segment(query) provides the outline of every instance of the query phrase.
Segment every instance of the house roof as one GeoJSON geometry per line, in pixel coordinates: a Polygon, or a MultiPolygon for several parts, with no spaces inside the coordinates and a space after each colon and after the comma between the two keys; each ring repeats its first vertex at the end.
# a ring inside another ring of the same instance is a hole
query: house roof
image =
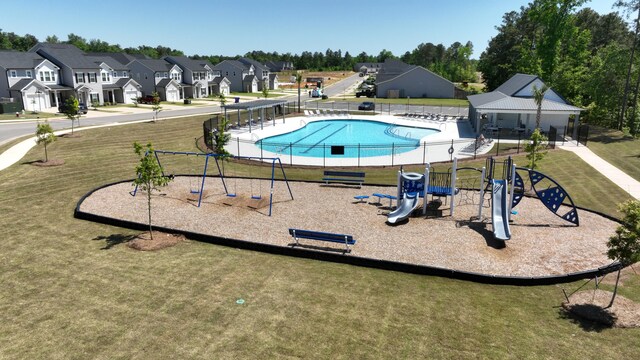
{"type": "Polygon", "coordinates": [[[243,79],[243,83],[249,83],[255,81],[253,80],[257,80],[257,77],[254,75],[245,75],[245,77],[243,79]]]}
{"type": "Polygon", "coordinates": [[[10,90],[15,91],[20,91],[24,89],[30,85],[31,83],[36,81],[35,79],[29,78],[24,78],[15,83],[14,85],[10,87],[10,90]]]}
{"type": "MultiPolygon", "coordinates": [[[[512,96],[518,94],[523,88],[529,85],[534,81],[539,79],[536,75],[516,74],[492,92],[481,94],[467,96],[471,106],[477,110],[487,112],[537,112],[537,104],[532,96],[512,96]]],[[[559,96],[554,99],[544,98],[541,107],[542,112],[567,112],[574,113],[583,111],[583,109],[566,103],[561,101],[554,100],[564,100],[559,96]]]]}
{"type": "Polygon", "coordinates": [[[176,81],[172,79],[161,79],[156,86],[157,87],[165,88],[166,87],[171,83],[173,82],[177,87],[182,87],[182,85],[187,85],[185,84],[181,84],[176,81]]]}
{"type": "Polygon", "coordinates": [[[268,67],[255,60],[249,58],[243,57],[239,59],[238,60],[238,61],[247,65],[253,65],[256,70],[265,71],[269,71],[268,67]]]}
{"type": "Polygon", "coordinates": [[[504,93],[497,91],[492,92],[466,96],[473,107],[476,108],[485,104],[507,97],[504,93]]]}
{"type": "Polygon", "coordinates": [[[228,84],[230,84],[230,82],[226,77],[222,76],[223,77],[217,76],[219,77],[215,77],[213,80],[209,81],[209,84],[213,84],[217,85],[221,83],[221,82],[225,82],[228,84]]]}
{"type": "Polygon", "coordinates": [[[498,91],[508,96],[512,96],[539,77],[532,75],[526,74],[522,74],[518,73],[513,76],[508,80],[502,84],[496,89],[493,91],[498,91]]]}
{"type": "Polygon", "coordinates": [[[137,59],[134,61],[136,61],[153,71],[156,72],[165,72],[170,70],[174,65],[164,60],[160,59],[137,59]]]}
{"type": "Polygon", "coordinates": [[[0,65],[6,69],[33,69],[45,59],[43,57],[35,53],[12,51],[0,51],[0,65]]]}
{"type": "Polygon", "coordinates": [[[149,57],[143,54],[116,53],[100,52],[96,52],[94,53],[87,53],[87,55],[92,56],[105,56],[113,58],[116,61],[122,64],[122,65],[126,65],[132,61],[138,59],[150,59],[149,57]]]}
{"type": "Polygon", "coordinates": [[[136,87],[140,87],[140,86],[135,80],[128,78],[121,78],[113,84],[103,84],[103,89],[120,89],[124,88],[127,84],[133,82],[136,87]]]}
{"type": "MultiPolygon", "coordinates": [[[[533,98],[527,98],[506,96],[504,97],[484,104],[476,107],[476,110],[498,112],[516,111],[523,112],[537,112],[537,104],[533,98]]],[[[553,112],[574,112],[572,113],[583,111],[583,109],[575,106],[546,99],[543,99],[541,110],[546,113],[553,112]]]]}
{"type": "Polygon", "coordinates": [[[100,67],[90,59],[78,48],[70,44],[37,43],[30,51],[35,52],[46,58],[50,57],[50,60],[55,63],[59,63],[67,66],[73,69],[97,69],[100,67]]]}
{"type": "Polygon", "coordinates": [[[399,60],[395,59],[387,59],[380,68],[376,77],[376,83],[381,83],[392,79],[417,67],[418,66],[407,64],[399,60]]]}
{"type": "Polygon", "coordinates": [[[167,56],[163,58],[169,62],[192,71],[205,71],[204,65],[203,61],[199,60],[194,60],[189,58],[185,56],[167,56]]]}
{"type": "Polygon", "coordinates": [[[269,76],[269,80],[272,81],[278,77],[279,76],[275,73],[270,73],[269,76]]]}
{"type": "Polygon", "coordinates": [[[128,68],[123,64],[117,61],[113,58],[109,56],[89,56],[88,54],[87,58],[91,59],[95,63],[99,65],[99,64],[104,63],[114,70],[128,70],[128,68]]]}
{"type": "Polygon", "coordinates": [[[237,60],[224,60],[219,63],[212,68],[215,70],[220,70],[222,69],[221,65],[226,64],[233,66],[237,68],[241,71],[248,70],[249,66],[237,60]]]}

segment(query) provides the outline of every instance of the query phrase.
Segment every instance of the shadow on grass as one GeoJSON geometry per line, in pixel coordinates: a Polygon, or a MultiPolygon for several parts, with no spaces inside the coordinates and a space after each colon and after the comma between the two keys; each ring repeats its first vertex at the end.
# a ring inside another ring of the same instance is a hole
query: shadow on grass
{"type": "Polygon", "coordinates": [[[562,319],[567,319],[581,327],[584,331],[593,332],[600,332],[606,329],[612,328],[616,321],[616,317],[605,309],[600,306],[592,304],[569,304],[567,308],[562,306],[559,310],[559,317],[562,319]]]}
{"type": "Polygon", "coordinates": [[[105,246],[100,250],[108,250],[117,245],[125,243],[131,241],[137,237],[137,235],[114,234],[106,236],[99,236],[93,239],[97,241],[105,241],[105,246]]]}

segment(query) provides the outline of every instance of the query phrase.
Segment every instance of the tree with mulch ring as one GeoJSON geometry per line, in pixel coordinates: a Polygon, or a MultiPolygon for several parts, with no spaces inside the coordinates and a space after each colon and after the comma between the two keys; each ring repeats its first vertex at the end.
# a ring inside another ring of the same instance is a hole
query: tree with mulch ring
{"type": "Polygon", "coordinates": [[[37,161],[31,164],[45,167],[52,166],[56,166],[64,164],[64,160],[54,159],[48,160],[48,153],[47,146],[57,140],[52,128],[48,121],[46,121],[43,123],[38,122],[36,130],[36,145],[44,144],[45,154],[45,161],[37,161]]]}
{"type": "Polygon", "coordinates": [[[144,148],[139,142],[134,142],[134,150],[136,154],[140,156],[140,162],[136,167],[136,178],[133,183],[133,184],[146,193],[147,197],[148,218],[149,232],[149,240],[154,241],[154,233],[152,227],[152,211],[151,205],[152,193],[153,191],[165,186],[172,180],[172,178],[164,176],[162,168],[156,160],[154,150],[150,141],[144,148]]]}
{"type": "Polygon", "coordinates": [[[178,243],[185,240],[184,235],[171,234],[155,231],[147,233],[146,232],[139,235],[135,238],[128,242],[128,246],[133,249],[143,251],[155,251],[174,246],[178,243]]]}
{"type": "Polygon", "coordinates": [[[621,296],[617,296],[622,271],[625,267],[629,267],[640,260],[640,200],[629,200],[619,205],[619,210],[624,216],[614,235],[610,237],[607,247],[609,248],[607,255],[610,259],[618,261],[619,265],[617,273],[613,292],[599,290],[591,295],[575,294],[571,297],[578,295],[579,301],[574,300],[563,304],[563,308],[581,317],[609,326],[632,327],[640,327],[640,304],[634,302],[621,296]],[[614,303],[617,297],[619,303],[614,303]],[[604,300],[609,297],[608,303],[604,300]]]}

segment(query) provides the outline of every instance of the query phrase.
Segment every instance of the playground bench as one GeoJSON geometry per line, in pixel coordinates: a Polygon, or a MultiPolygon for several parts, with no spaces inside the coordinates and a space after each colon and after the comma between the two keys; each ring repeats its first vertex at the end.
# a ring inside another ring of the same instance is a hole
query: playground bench
{"type": "Polygon", "coordinates": [[[289,233],[295,240],[297,245],[299,245],[299,239],[306,239],[324,241],[339,243],[345,244],[346,248],[346,252],[350,252],[349,245],[354,245],[356,242],[352,235],[339,234],[315,231],[296,229],[290,228],[289,233]]]}
{"type": "Polygon", "coordinates": [[[322,180],[325,181],[326,186],[330,183],[336,183],[356,185],[356,184],[361,187],[364,181],[365,176],[365,172],[356,172],[334,171],[324,171],[324,176],[322,180]]]}

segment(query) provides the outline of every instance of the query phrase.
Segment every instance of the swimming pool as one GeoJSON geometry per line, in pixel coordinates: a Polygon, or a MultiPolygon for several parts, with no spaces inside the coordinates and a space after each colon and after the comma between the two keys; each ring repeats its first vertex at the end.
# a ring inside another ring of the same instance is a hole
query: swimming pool
{"type": "Polygon", "coordinates": [[[300,129],[287,133],[269,137],[259,140],[254,144],[263,150],[279,154],[285,154],[308,157],[325,157],[348,158],[382,156],[401,153],[413,150],[420,146],[420,140],[425,137],[440,132],[436,129],[397,125],[376,121],[352,119],[348,120],[325,120],[310,122],[300,129]]]}

